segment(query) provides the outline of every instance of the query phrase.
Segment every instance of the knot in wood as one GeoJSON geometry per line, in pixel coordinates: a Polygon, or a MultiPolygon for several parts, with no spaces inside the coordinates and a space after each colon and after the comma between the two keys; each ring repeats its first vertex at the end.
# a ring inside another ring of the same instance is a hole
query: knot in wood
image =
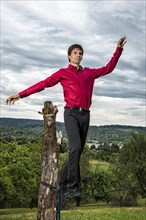
{"type": "Polygon", "coordinates": [[[47,118],[47,123],[49,127],[54,123],[55,123],[54,114],[48,114],[44,116],[47,118]]]}

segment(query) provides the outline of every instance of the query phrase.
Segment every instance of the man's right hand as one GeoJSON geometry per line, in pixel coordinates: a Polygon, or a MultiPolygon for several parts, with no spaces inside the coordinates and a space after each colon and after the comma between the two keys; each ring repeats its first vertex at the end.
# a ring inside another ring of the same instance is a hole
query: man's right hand
{"type": "Polygon", "coordinates": [[[20,98],[19,94],[14,94],[16,95],[13,95],[7,98],[6,103],[7,105],[14,104],[14,102],[20,99],[20,98]]]}

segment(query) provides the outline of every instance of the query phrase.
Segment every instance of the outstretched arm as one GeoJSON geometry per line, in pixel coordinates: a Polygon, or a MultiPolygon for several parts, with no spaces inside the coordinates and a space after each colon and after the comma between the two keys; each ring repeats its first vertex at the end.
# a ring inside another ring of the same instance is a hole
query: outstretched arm
{"type": "Polygon", "coordinates": [[[126,42],[126,37],[122,37],[122,39],[121,37],[117,43],[117,47],[115,52],[113,56],[109,62],[108,62],[106,66],[100,68],[94,69],[93,68],[95,78],[97,78],[105,75],[112,72],[116,66],[117,63],[120,57],[123,50],[124,46],[125,45],[127,41],[126,42]]]}
{"type": "Polygon", "coordinates": [[[61,70],[58,71],[50,76],[51,77],[48,77],[44,80],[37,83],[22,91],[17,94],[13,95],[11,95],[11,96],[7,98],[6,103],[6,104],[10,105],[11,104],[15,104],[13,103],[21,98],[23,98],[35,93],[39,92],[43,90],[47,87],[51,87],[57,84],[60,80],[61,76],[60,77],[61,70]]]}
{"type": "Polygon", "coordinates": [[[19,94],[14,94],[16,95],[12,95],[6,99],[6,103],[7,105],[14,104],[14,102],[20,99],[20,98],[19,94]]]}

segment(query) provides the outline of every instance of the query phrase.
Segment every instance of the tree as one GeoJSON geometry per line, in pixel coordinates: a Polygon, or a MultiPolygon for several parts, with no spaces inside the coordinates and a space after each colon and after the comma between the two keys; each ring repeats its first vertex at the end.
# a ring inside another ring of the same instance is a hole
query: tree
{"type": "Polygon", "coordinates": [[[146,193],[146,188],[142,187],[145,185],[146,185],[146,136],[143,135],[145,134],[139,133],[135,133],[133,132],[131,136],[131,138],[123,147],[121,151],[119,161],[120,163],[125,165],[126,174],[127,172],[132,175],[132,176],[136,181],[142,188],[145,193],[146,193]]]}
{"type": "Polygon", "coordinates": [[[144,196],[146,192],[144,185],[146,186],[146,138],[144,134],[138,133],[134,133],[134,131],[131,135],[131,139],[127,142],[125,143],[123,147],[118,154],[113,155],[110,161],[111,165],[112,181],[113,189],[119,189],[128,188],[128,190],[116,192],[110,194],[112,201],[114,201],[114,204],[119,204],[120,206],[127,205],[133,205],[137,203],[137,198],[138,194],[142,194],[144,196]],[[138,186],[142,188],[134,190],[133,191],[132,187],[136,187],[138,186]]]}
{"type": "Polygon", "coordinates": [[[97,159],[105,161],[109,161],[110,158],[112,154],[120,152],[119,151],[119,146],[117,144],[113,143],[103,143],[98,147],[97,151],[96,158],[97,159]]]}
{"type": "Polygon", "coordinates": [[[38,195],[38,182],[40,177],[39,173],[40,169],[40,146],[39,144],[31,145],[27,145],[23,146],[15,142],[11,142],[9,143],[1,143],[0,154],[1,152],[0,159],[0,206],[3,207],[27,207],[30,202],[32,198],[33,197],[37,197],[38,195]]]}

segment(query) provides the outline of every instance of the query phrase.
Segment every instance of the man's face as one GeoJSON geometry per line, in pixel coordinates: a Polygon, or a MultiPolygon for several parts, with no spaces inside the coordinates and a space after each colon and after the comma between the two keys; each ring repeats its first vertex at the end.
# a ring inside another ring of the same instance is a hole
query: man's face
{"type": "Polygon", "coordinates": [[[72,50],[71,55],[68,55],[68,59],[69,59],[71,64],[75,64],[76,65],[80,64],[81,61],[83,57],[82,51],[78,48],[76,48],[72,50]]]}

